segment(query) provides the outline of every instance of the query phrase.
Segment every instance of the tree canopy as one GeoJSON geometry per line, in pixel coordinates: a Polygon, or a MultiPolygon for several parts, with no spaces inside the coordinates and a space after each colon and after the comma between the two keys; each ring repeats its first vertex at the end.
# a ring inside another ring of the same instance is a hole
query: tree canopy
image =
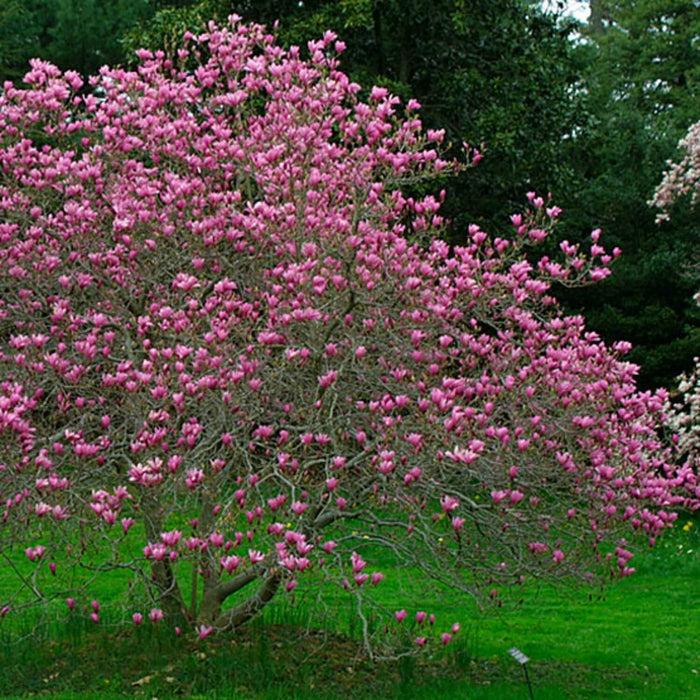
{"type": "Polygon", "coordinates": [[[442,210],[455,225],[444,233],[450,239],[473,221],[506,231],[508,214],[528,189],[554,193],[564,209],[561,238],[582,242],[592,228],[601,227],[624,252],[615,277],[593,292],[564,295],[568,309],[586,314],[590,324],[611,341],[621,335],[633,342],[632,358],[642,366],[640,380],[645,387],[672,386],[679,371],[688,368],[700,339],[700,320],[691,298],[695,285],[685,274],[683,262],[698,240],[696,217],[677,211],[672,226],[658,228],[646,206],[665,160],[673,155],[676,142],[696,117],[698,12],[690,0],[650,0],[643,2],[592,2],[590,22],[578,28],[583,38],[575,39],[575,23],[543,11],[539,4],[514,0],[502,3],[443,0],[433,3],[362,0],[332,2],[317,0],[302,3],[230,2],[208,0],[183,11],[161,13],[159,21],[130,34],[128,46],[174,47],[185,26],[193,27],[210,15],[223,19],[231,9],[270,26],[279,19],[277,33],[283,45],[300,44],[332,27],[350,47],[343,60],[349,73],[362,84],[382,84],[404,98],[415,97],[423,104],[422,116],[427,126],[446,129],[447,141],[458,145],[465,141],[486,151],[478,170],[443,183],[449,194],[442,210]]]}

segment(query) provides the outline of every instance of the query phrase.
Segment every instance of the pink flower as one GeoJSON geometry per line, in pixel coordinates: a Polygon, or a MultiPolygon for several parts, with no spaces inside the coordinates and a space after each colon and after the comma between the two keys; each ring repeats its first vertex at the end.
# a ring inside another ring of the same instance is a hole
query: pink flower
{"type": "Polygon", "coordinates": [[[352,552],[351,559],[352,566],[354,574],[361,571],[365,568],[366,564],[362,557],[355,552],[352,552]]]}
{"type": "Polygon", "coordinates": [[[459,500],[453,497],[446,495],[444,495],[441,500],[441,505],[445,513],[449,513],[455,510],[459,505],[459,500]]]}
{"type": "Polygon", "coordinates": [[[457,532],[462,529],[467,520],[458,516],[453,516],[452,521],[452,525],[455,532],[457,532]]]}
{"type": "Polygon", "coordinates": [[[230,574],[237,569],[240,564],[241,560],[239,556],[225,556],[220,558],[220,563],[222,567],[226,572],[230,574]]]}
{"type": "Polygon", "coordinates": [[[265,555],[258,550],[248,550],[249,561],[253,564],[259,563],[265,559],[265,555]]]}
{"type": "Polygon", "coordinates": [[[207,626],[203,624],[195,629],[200,640],[206,639],[207,637],[213,633],[214,629],[212,626],[207,626]]]}
{"type": "Polygon", "coordinates": [[[335,370],[331,370],[317,379],[321,387],[326,388],[330,387],[336,380],[338,376],[338,372],[335,370]]]}
{"type": "Polygon", "coordinates": [[[203,481],[204,477],[204,473],[202,469],[195,468],[187,471],[186,482],[187,487],[192,490],[203,481]]]}
{"type": "Polygon", "coordinates": [[[395,615],[397,620],[400,625],[407,616],[407,614],[406,610],[401,609],[403,610],[396,611],[395,615]]]}
{"type": "Polygon", "coordinates": [[[300,516],[307,510],[309,506],[307,503],[303,503],[298,501],[296,501],[291,504],[291,509],[296,516],[300,516]]]}
{"type": "Polygon", "coordinates": [[[423,439],[423,435],[419,433],[411,433],[406,436],[406,440],[412,447],[417,448],[422,444],[423,439]]]}
{"type": "Polygon", "coordinates": [[[30,547],[25,549],[25,554],[29,560],[33,562],[41,558],[46,551],[46,547],[42,545],[38,545],[32,548],[30,547]]]}
{"type": "Polygon", "coordinates": [[[182,533],[178,530],[174,530],[166,533],[161,533],[161,539],[163,543],[170,547],[176,546],[182,537],[182,533]]]}

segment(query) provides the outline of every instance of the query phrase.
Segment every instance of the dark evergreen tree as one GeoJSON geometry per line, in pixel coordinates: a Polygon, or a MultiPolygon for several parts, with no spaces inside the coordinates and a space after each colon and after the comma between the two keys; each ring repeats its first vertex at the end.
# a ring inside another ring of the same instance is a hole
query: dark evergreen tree
{"type": "Polygon", "coordinates": [[[576,239],[587,235],[591,226],[601,226],[610,245],[619,245],[624,253],[610,279],[593,291],[569,296],[570,305],[584,310],[590,325],[607,338],[624,336],[636,346],[630,358],[642,366],[641,381],[645,386],[673,385],[675,376],[690,367],[700,345],[700,317],[691,297],[697,285],[686,264],[700,243],[697,215],[681,207],[669,224],[656,225],[654,212],[647,205],[668,159],[675,155],[677,142],[698,116],[700,65],[697,48],[700,32],[700,14],[696,0],[594,0],[591,4],[591,16],[579,48],[582,64],[586,66],[585,85],[587,124],[571,143],[570,161],[576,177],[563,199],[568,225],[567,236],[576,239]]]}

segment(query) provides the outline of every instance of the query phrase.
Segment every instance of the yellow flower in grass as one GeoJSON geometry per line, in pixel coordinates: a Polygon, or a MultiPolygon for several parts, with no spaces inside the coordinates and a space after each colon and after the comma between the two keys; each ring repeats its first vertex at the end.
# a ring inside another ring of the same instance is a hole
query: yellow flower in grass
{"type": "Polygon", "coordinates": [[[693,526],[693,521],[689,521],[683,526],[683,530],[686,532],[689,532],[693,526]]]}

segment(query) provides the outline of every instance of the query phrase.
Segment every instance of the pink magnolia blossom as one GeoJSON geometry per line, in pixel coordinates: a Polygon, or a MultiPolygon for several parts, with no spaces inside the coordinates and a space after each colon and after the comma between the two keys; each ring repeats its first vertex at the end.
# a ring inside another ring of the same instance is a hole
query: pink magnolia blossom
{"type": "Polygon", "coordinates": [[[265,558],[265,554],[258,550],[249,550],[248,555],[250,562],[254,564],[263,561],[265,558]]]}
{"type": "Polygon", "coordinates": [[[362,571],[366,566],[366,561],[359,555],[354,551],[351,556],[351,561],[354,574],[362,571]]]}
{"type": "Polygon", "coordinates": [[[28,559],[33,562],[41,558],[46,551],[46,547],[43,545],[38,545],[36,546],[25,549],[25,554],[28,559]]]}
{"type": "Polygon", "coordinates": [[[214,632],[214,627],[205,625],[201,625],[195,629],[200,640],[206,639],[209,636],[214,632]]]}

